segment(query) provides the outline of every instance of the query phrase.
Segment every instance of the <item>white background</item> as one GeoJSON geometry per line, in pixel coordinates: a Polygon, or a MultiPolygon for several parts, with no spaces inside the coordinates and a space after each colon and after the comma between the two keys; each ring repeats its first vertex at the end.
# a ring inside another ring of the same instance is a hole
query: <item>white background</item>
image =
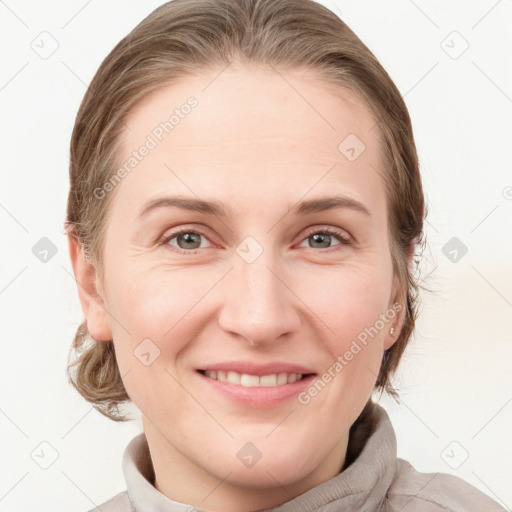
{"type": "MultiPolygon", "coordinates": [[[[423,267],[424,284],[434,291],[423,294],[416,338],[408,348],[396,380],[401,397],[400,406],[387,398],[381,400],[390,415],[398,437],[398,454],[423,472],[443,471],[460,476],[510,509],[512,505],[512,240],[512,170],[510,152],[512,138],[511,1],[348,1],[324,2],[348,24],[380,60],[404,96],[412,118],[429,209],[427,228],[428,246],[423,267]],[[469,251],[454,264],[441,249],[454,236],[466,245],[469,251]]],[[[140,420],[115,424],[92,409],[67,382],[65,368],[74,332],[82,317],[63,230],[67,194],[69,140],[78,106],[95,71],[113,46],[161,2],[157,1],[21,1],[0,1],[0,52],[1,158],[0,219],[4,243],[0,279],[1,333],[2,339],[0,421],[2,449],[0,491],[0,511],[85,511],[125,489],[120,461],[126,444],[143,429],[140,420]],[[57,246],[57,254],[44,264],[32,252],[33,245],[46,236],[57,246]],[[35,449],[41,463],[50,463],[53,449],[59,456],[48,469],[42,469],[31,456],[35,449]],[[44,45],[47,50],[58,43],[56,51],[44,60],[33,49],[44,45]]]]}

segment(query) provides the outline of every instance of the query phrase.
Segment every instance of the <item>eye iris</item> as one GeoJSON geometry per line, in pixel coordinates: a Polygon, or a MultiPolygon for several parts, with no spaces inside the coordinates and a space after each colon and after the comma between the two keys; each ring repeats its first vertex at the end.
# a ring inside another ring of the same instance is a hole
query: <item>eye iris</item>
{"type": "MultiPolygon", "coordinates": [[[[200,241],[199,239],[200,235],[189,232],[185,232],[177,235],[177,240],[184,240],[186,244],[195,243],[200,245],[200,241]]],[[[191,247],[187,245],[183,248],[194,249],[199,247],[200,246],[195,247],[191,247]]],[[[178,244],[180,246],[179,241],[178,244]]]]}
{"type": "Polygon", "coordinates": [[[331,236],[328,234],[322,234],[316,233],[309,238],[313,238],[314,242],[320,242],[321,245],[323,242],[322,248],[327,247],[329,247],[330,241],[331,236]]]}

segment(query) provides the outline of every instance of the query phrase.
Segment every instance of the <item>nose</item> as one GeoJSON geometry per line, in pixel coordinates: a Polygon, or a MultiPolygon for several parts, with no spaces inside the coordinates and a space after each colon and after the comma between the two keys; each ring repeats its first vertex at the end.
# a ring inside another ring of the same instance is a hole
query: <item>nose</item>
{"type": "Polygon", "coordinates": [[[297,331],[300,324],[300,318],[297,306],[300,301],[294,294],[291,286],[287,281],[291,281],[290,273],[283,270],[272,256],[270,251],[264,251],[256,261],[249,263],[235,254],[234,259],[234,267],[225,280],[222,295],[223,302],[220,314],[219,325],[225,331],[243,338],[252,346],[265,346],[275,342],[283,336],[297,331]]]}

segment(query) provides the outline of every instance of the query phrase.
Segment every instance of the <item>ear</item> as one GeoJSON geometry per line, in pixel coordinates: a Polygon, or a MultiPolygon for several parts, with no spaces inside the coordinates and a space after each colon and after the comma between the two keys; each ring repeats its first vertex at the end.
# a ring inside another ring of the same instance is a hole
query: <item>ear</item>
{"type": "Polygon", "coordinates": [[[110,328],[108,314],[105,308],[101,290],[98,281],[96,269],[92,263],[86,259],[82,245],[76,236],[72,233],[68,232],[68,245],[75,278],[77,284],[80,302],[85,318],[89,334],[97,341],[107,341],[112,340],[112,332],[110,328]]]}
{"type": "MultiPolygon", "coordinates": [[[[387,350],[396,342],[400,334],[404,323],[407,310],[407,290],[403,291],[400,287],[398,277],[395,275],[393,279],[393,291],[391,295],[391,300],[388,306],[388,311],[394,311],[395,315],[386,327],[387,330],[384,342],[384,349],[387,350]],[[391,330],[393,330],[393,334],[391,334],[391,330]]],[[[414,249],[413,245],[408,254],[408,272],[412,272],[413,267],[414,249]]]]}

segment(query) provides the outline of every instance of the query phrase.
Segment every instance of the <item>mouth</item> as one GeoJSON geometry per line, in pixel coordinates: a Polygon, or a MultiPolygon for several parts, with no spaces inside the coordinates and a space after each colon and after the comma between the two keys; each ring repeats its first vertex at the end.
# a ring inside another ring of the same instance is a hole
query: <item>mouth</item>
{"type": "Polygon", "coordinates": [[[257,375],[245,373],[241,373],[231,370],[227,371],[221,370],[198,370],[199,373],[213,380],[245,387],[272,387],[286,385],[317,374],[314,373],[290,373],[284,372],[261,375],[257,375]]]}
{"type": "Polygon", "coordinates": [[[249,363],[239,362],[219,364],[196,370],[202,384],[208,386],[207,392],[229,400],[239,405],[248,406],[252,408],[258,408],[271,407],[293,398],[310,385],[318,374],[302,366],[283,364],[273,364],[261,366],[256,366],[249,363]]]}

